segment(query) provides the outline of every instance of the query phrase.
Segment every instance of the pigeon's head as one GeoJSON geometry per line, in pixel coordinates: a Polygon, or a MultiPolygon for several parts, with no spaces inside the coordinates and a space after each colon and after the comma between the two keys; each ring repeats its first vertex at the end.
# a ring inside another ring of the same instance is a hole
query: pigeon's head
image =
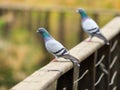
{"type": "Polygon", "coordinates": [[[87,17],[86,11],[82,8],[80,8],[75,11],[78,12],[81,16],[82,18],[87,17]]]}
{"type": "Polygon", "coordinates": [[[86,11],[82,8],[80,8],[75,11],[79,13],[84,13],[86,11]]]}
{"type": "Polygon", "coordinates": [[[37,33],[40,33],[43,37],[44,38],[50,37],[50,35],[46,29],[44,28],[38,28],[37,33]]]}
{"type": "Polygon", "coordinates": [[[48,31],[44,28],[38,28],[37,32],[42,34],[43,33],[47,32],[48,31]]]}

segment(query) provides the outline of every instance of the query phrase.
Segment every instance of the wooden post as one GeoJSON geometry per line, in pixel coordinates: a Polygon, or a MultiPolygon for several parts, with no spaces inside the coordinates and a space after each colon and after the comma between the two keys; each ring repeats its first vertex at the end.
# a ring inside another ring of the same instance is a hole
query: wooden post
{"type": "Polygon", "coordinates": [[[39,28],[41,25],[41,17],[42,19],[41,13],[43,12],[40,11],[36,14],[38,14],[37,19],[37,27],[39,28]]]}
{"type": "Polygon", "coordinates": [[[46,29],[50,32],[50,27],[49,29],[50,24],[49,26],[50,22],[49,24],[50,16],[50,11],[46,11],[45,14],[45,18],[44,23],[45,21],[44,25],[46,29]]]}
{"type": "Polygon", "coordinates": [[[95,12],[93,14],[93,18],[98,25],[99,25],[99,14],[95,12]]]}
{"type": "Polygon", "coordinates": [[[3,14],[3,9],[0,8],[0,16],[4,15],[3,14]]]}
{"type": "Polygon", "coordinates": [[[78,82],[75,82],[79,79],[79,75],[80,67],[75,65],[74,65],[73,76],[73,90],[78,90],[78,82]]]}
{"type": "MultiPolygon", "coordinates": [[[[80,26],[78,33],[78,41],[79,39],[78,43],[79,42],[83,41],[85,37],[84,38],[84,34],[85,34],[81,25],[81,24],[79,24],[80,26]]],[[[80,22],[81,23],[81,19],[80,22]]]]}
{"type": "Polygon", "coordinates": [[[59,28],[58,29],[60,30],[58,30],[60,42],[64,45],[65,45],[65,30],[64,26],[65,18],[65,13],[64,12],[60,12],[59,15],[60,15],[59,18],[59,28]]]}
{"type": "Polygon", "coordinates": [[[27,13],[28,11],[28,24],[27,22],[28,26],[27,24],[28,31],[30,31],[31,33],[32,29],[32,10],[28,10],[27,13]]]}

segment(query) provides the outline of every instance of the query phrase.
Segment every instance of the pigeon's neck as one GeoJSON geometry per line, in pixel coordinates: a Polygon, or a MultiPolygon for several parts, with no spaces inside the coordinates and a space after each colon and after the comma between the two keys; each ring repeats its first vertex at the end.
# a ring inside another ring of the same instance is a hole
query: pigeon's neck
{"type": "Polygon", "coordinates": [[[80,14],[83,21],[89,18],[85,12],[81,12],[80,14]]]}
{"type": "Polygon", "coordinates": [[[53,38],[52,37],[50,34],[46,33],[42,33],[42,35],[44,39],[44,41],[47,41],[53,38]]]}

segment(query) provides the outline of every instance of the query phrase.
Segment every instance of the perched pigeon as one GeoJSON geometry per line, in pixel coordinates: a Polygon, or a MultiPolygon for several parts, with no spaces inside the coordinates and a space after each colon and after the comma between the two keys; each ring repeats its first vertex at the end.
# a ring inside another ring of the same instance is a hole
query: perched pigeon
{"type": "Polygon", "coordinates": [[[86,13],[84,9],[80,8],[76,11],[81,15],[82,25],[82,27],[85,32],[89,34],[90,38],[89,42],[90,40],[91,42],[92,37],[95,36],[101,39],[105,42],[106,45],[109,45],[109,41],[103,36],[99,29],[99,27],[94,20],[89,17],[86,13]]]}
{"type": "Polygon", "coordinates": [[[41,34],[44,40],[46,49],[47,49],[49,53],[53,54],[55,57],[55,58],[62,57],[66,59],[72,60],[70,61],[75,65],[79,66],[78,59],[77,59],[71,55],[69,53],[67,49],[60,43],[53,38],[48,32],[45,28],[38,28],[37,32],[41,34]]]}

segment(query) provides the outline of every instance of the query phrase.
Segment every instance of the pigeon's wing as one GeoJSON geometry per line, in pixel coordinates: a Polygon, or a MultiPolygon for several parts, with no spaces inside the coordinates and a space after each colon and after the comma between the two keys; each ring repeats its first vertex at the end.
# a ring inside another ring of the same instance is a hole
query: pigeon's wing
{"type": "Polygon", "coordinates": [[[68,52],[64,46],[60,43],[57,41],[53,39],[48,41],[45,43],[45,45],[47,50],[56,57],[59,57],[65,54],[68,54],[68,52]]]}
{"type": "Polygon", "coordinates": [[[102,39],[105,43],[105,44],[109,45],[109,41],[104,37],[100,31],[98,25],[95,23],[96,22],[91,19],[86,19],[88,20],[85,20],[82,24],[84,31],[88,33],[89,35],[98,37],[98,38],[102,39]]]}
{"type": "Polygon", "coordinates": [[[107,40],[105,36],[100,33],[93,35],[101,39],[105,42],[106,45],[109,45],[110,44],[108,40],[107,40]]]}
{"type": "Polygon", "coordinates": [[[69,54],[68,50],[60,43],[57,41],[53,39],[50,40],[45,43],[45,45],[48,51],[56,57],[62,57],[66,59],[69,59],[74,65],[79,66],[80,66],[78,60],[79,62],[79,60],[69,54]]]}
{"type": "Polygon", "coordinates": [[[89,18],[84,21],[82,21],[82,26],[85,32],[89,34],[89,35],[93,35],[97,32],[98,33],[100,33],[99,28],[99,27],[96,23],[96,22],[89,18]]]}
{"type": "Polygon", "coordinates": [[[69,59],[74,65],[81,66],[79,64],[79,60],[73,56],[69,54],[64,55],[62,57],[66,59],[69,59]]]}

